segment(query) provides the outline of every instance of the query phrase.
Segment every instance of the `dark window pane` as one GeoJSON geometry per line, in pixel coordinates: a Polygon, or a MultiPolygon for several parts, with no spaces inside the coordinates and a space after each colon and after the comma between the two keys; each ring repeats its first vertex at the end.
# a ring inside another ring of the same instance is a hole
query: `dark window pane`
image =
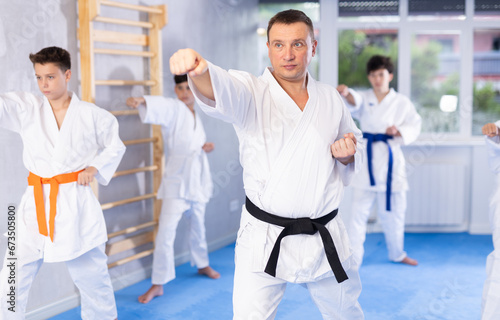
{"type": "Polygon", "coordinates": [[[465,0],[409,0],[409,15],[461,15],[465,14],[465,0]]]}
{"type": "Polygon", "coordinates": [[[399,0],[388,1],[368,0],[361,1],[355,0],[340,0],[338,5],[339,7],[339,17],[366,16],[372,16],[395,15],[399,14],[399,0]]]}

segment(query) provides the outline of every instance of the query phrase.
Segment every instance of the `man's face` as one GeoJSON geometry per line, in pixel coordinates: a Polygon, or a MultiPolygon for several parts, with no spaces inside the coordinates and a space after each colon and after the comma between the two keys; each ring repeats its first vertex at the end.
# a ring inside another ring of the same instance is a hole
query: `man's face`
{"type": "Polygon", "coordinates": [[[307,73],[307,68],[316,52],[317,41],[312,39],[309,29],[305,23],[301,22],[297,22],[292,24],[285,24],[277,23],[272,26],[269,32],[269,39],[267,44],[268,48],[268,53],[274,72],[274,76],[282,80],[293,82],[303,81],[307,73]]]}
{"type": "Polygon", "coordinates": [[[51,101],[56,100],[62,97],[67,91],[67,84],[71,77],[71,69],[64,72],[54,63],[49,63],[43,64],[36,63],[34,66],[35,74],[40,91],[51,101]]]}
{"type": "Polygon", "coordinates": [[[387,69],[383,68],[384,69],[380,69],[373,71],[371,71],[368,75],[368,79],[371,84],[373,89],[376,91],[387,91],[389,88],[389,84],[392,80],[393,78],[393,74],[390,74],[387,69]]]}
{"type": "Polygon", "coordinates": [[[190,105],[194,104],[195,98],[194,100],[194,95],[190,89],[188,83],[189,82],[181,82],[183,83],[176,84],[174,89],[178,99],[185,103],[186,105],[190,105]]]}

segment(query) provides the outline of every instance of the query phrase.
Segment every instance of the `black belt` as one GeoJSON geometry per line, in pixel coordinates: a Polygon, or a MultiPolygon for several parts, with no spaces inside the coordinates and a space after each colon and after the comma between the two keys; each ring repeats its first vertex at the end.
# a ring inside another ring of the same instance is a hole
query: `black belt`
{"type": "Polygon", "coordinates": [[[335,276],[338,284],[348,279],[348,277],[342,266],[332,238],[325,225],[337,215],[338,209],[337,209],[322,217],[316,219],[304,218],[297,218],[297,219],[281,217],[265,212],[253,204],[247,197],[246,200],[246,209],[251,215],[259,220],[272,224],[284,227],[277,239],[272,251],[265,269],[266,273],[274,277],[276,276],[276,270],[280,248],[281,240],[286,236],[290,235],[307,234],[312,235],[319,231],[320,235],[322,239],[327,259],[335,276]]]}

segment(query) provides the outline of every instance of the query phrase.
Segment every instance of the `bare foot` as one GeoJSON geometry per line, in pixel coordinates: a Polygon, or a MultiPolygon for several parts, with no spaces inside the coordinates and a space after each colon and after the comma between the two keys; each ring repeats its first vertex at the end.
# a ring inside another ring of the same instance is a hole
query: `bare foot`
{"type": "Polygon", "coordinates": [[[198,268],[198,273],[204,275],[205,275],[212,279],[216,279],[220,278],[220,274],[209,266],[207,266],[207,267],[199,269],[198,268]]]}
{"type": "Polygon", "coordinates": [[[163,286],[161,285],[152,285],[148,291],[144,294],[138,297],[138,301],[141,303],[145,304],[151,301],[155,297],[163,295],[163,286]]]}
{"type": "Polygon", "coordinates": [[[401,263],[413,266],[417,266],[418,265],[418,261],[407,256],[408,257],[406,257],[401,261],[399,262],[401,263]]]}

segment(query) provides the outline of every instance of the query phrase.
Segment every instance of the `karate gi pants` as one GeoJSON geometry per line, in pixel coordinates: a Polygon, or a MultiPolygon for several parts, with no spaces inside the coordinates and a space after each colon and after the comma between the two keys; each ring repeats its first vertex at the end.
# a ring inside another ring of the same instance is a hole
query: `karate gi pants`
{"type": "MultiPolygon", "coordinates": [[[[247,237],[238,238],[235,250],[235,268],[233,298],[233,304],[234,320],[263,320],[274,319],[277,309],[286,289],[287,281],[271,276],[266,273],[252,271],[252,237],[250,233],[247,237]]],[[[357,300],[361,292],[361,282],[356,268],[346,270],[349,279],[339,284],[333,276],[316,281],[300,284],[308,289],[312,299],[322,315],[323,319],[340,320],[356,320],[365,319],[362,310],[357,300]]]]}
{"type": "MultiPolygon", "coordinates": [[[[117,312],[114,293],[107,267],[107,257],[104,251],[105,245],[103,244],[74,259],[65,262],[71,277],[79,290],[81,298],[81,318],[84,320],[93,320],[97,319],[110,320],[117,318],[117,312]]],[[[7,289],[11,286],[7,284],[7,279],[9,270],[5,267],[8,262],[6,258],[0,276],[0,290],[1,294],[0,301],[0,319],[11,320],[20,320],[25,319],[25,314],[30,287],[43,262],[43,258],[16,268],[16,281],[17,291],[15,312],[8,311],[9,305],[5,299],[8,293],[7,289]]]]}
{"type": "Polygon", "coordinates": [[[490,222],[492,227],[494,251],[488,255],[486,267],[487,278],[484,284],[482,302],[482,320],[495,320],[500,319],[500,174],[497,180],[497,190],[493,196],[490,203],[490,222]]]}
{"type": "Polygon", "coordinates": [[[153,257],[152,284],[158,285],[162,285],[174,279],[175,275],[174,241],[177,227],[184,213],[189,220],[189,239],[191,259],[191,264],[196,266],[199,269],[209,266],[208,252],[205,234],[204,216],[206,204],[181,199],[165,198],[163,201],[158,230],[153,257]]]}
{"type": "Polygon", "coordinates": [[[386,192],[375,192],[357,188],[353,188],[352,205],[352,211],[350,221],[348,228],[348,232],[355,258],[359,267],[362,263],[364,252],[364,244],[366,237],[367,222],[374,202],[377,201],[378,213],[378,219],[382,226],[388,251],[389,260],[396,262],[402,261],[407,255],[404,249],[404,234],[406,206],[406,191],[391,193],[391,211],[386,211],[386,192]]]}

